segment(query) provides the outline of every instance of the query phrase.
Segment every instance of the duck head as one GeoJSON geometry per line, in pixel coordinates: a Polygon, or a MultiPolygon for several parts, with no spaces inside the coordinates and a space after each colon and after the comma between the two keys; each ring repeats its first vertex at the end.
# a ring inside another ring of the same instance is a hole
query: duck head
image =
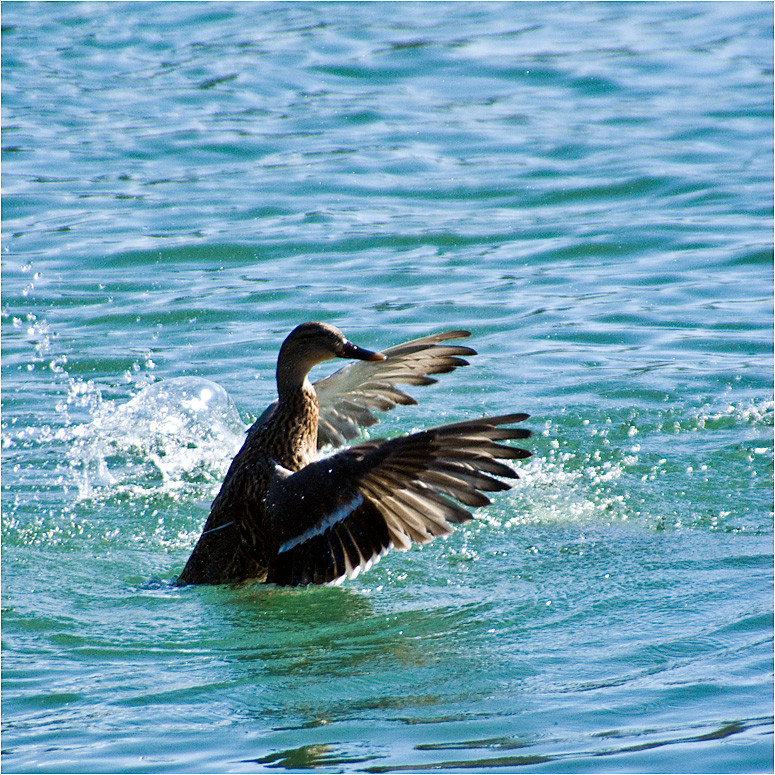
{"type": "Polygon", "coordinates": [[[359,347],[348,341],[339,329],[329,324],[317,322],[307,322],[298,326],[288,335],[280,349],[277,366],[277,377],[278,393],[282,396],[286,391],[298,389],[302,386],[310,370],[319,363],[336,358],[358,359],[368,361],[381,361],[386,359],[385,355],[359,347]]]}

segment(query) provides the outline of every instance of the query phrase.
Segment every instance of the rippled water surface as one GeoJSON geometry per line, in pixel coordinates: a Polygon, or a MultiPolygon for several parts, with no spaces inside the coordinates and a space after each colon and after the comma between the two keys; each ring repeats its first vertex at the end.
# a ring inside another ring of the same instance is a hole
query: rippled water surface
{"type": "Polygon", "coordinates": [[[772,741],[772,8],[770,3],[607,4],[7,3],[3,3],[3,416],[3,768],[5,772],[253,772],[289,769],[328,772],[763,772],[773,770],[772,741]],[[243,431],[273,397],[276,352],[287,331],[308,318],[335,322],[357,343],[376,350],[433,331],[469,327],[478,355],[469,366],[414,392],[420,404],[392,412],[370,434],[396,434],[484,414],[529,411],[534,457],[520,465],[521,480],[447,540],[387,558],[344,588],[173,588],[243,431]]]}

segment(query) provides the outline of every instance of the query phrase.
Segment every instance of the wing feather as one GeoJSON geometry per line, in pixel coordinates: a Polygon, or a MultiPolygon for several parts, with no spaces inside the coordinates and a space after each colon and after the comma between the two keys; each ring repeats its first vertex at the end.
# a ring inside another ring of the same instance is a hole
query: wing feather
{"type": "Polygon", "coordinates": [[[466,346],[441,344],[446,341],[471,336],[469,331],[455,330],[423,337],[384,350],[385,361],[357,361],[314,383],[319,405],[318,447],[329,445],[337,447],[358,436],[362,428],[376,424],[378,419],[371,410],[388,411],[399,405],[412,405],[417,403],[414,398],[399,389],[395,385],[432,385],[437,381],[427,375],[448,373],[469,363],[463,356],[475,355],[476,351],[466,346]]]}
{"type": "Polygon", "coordinates": [[[391,547],[404,552],[412,543],[423,544],[452,532],[452,526],[473,518],[465,507],[476,508],[490,503],[485,493],[509,489],[509,483],[493,477],[517,478],[517,474],[500,460],[528,457],[530,452],[493,441],[527,438],[528,430],[501,426],[527,418],[524,414],[517,414],[453,424],[394,439],[368,441],[312,464],[289,476],[279,475],[271,482],[266,511],[278,541],[274,558],[270,563],[267,580],[282,585],[339,582],[345,577],[352,578],[378,561],[391,547]]]}

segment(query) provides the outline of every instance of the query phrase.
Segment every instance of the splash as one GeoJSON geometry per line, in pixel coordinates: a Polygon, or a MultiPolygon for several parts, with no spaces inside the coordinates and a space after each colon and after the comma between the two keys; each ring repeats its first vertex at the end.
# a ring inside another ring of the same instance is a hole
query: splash
{"type": "Polygon", "coordinates": [[[507,528],[535,524],[629,521],[655,529],[701,527],[714,530],[753,531],[771,522],[771,513],[757,508],[759,488],[772,486],[772,449],[773,401],[769,399],[729,402],[717,399],[699,406],[673,406],[656,411],[628,408],[601,418],[596,428],[579,414],[566,413],[560,422],[548,421],[542,435],[548,442],[544,447],[537,436],[535,456],[519,467],[520,478],[508,498],[495,502],[489,511],[493,523],[507,528]]]}
{"type": "Polygon", "coordinates": [[[638,455],[626,454],[617,459],[602,459],[599,451],[593,450],[587,454],[564,451],[552,446],[546,454],[532,458],[519,468],[520,479],[508,501],[509,515],[502,524],[505,529],[527,524],[611,520],[626,520],[631,514],[627,493],[618,486],[638,462],[638,455]]]}
{"type": "Polygon", "coordinates": [[[151,382],[150,375],[141,375],[128,398],[119,387],[71,377],[64,369],[53,371],[63,380],[67,390],[55,407],[60,422],[17,426],[14,417],[4,425],[2,439],[7,473],[2,524],[6,544],[51,546],[88,540],[115,547],[119,540],[130,546],[146,540],[157,547],[175,548],[194,540],[187,527],[193,506],[209,504],[216,493],[230,462],[243,441],[246,427],[224,388],[206,379],[187,377],[151,382]],[[131,503],[131,517],[127,520],[125,503],[131,503]]]}
{"type": "Polygon", "coordinates": [[[104,399],[100,391],[90,383],[72,382],[68,399],[59,410],[66,411],[71,404],[85,405],[92,419],[85,423],[65,426],[56,433],[56,438],[66,443],[66,454],[71,480],[77,488],[76,501],[102,499],[123,495],[160,495],[201,494],[202,486],[220,481],[228,464],[243,441],[245,427],[231,399],[221,386],[202,378],[180,377],[146,385],[126,403],[120,404],[104,399]]]}
{"type": "Polygon", "coordinates": [[[761,400],[725,401],[726,396],[721,396],[721,400],[705,403],[698,409],[678,418],[667,418],[662,429],[676,434],[730,428],[749,428],[751,432],[761,434],[762,430],[772,428],[775,415],[775,402],[768,398],[761,400]]]}

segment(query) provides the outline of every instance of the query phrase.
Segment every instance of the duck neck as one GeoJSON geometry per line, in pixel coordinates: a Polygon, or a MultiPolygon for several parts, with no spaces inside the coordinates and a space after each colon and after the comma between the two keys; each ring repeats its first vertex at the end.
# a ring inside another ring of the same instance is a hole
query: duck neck
{"type": "Polygon", "coordinates": [[[317,454],[318,406],[317,395],[307,376],[314,363],[296,353],[287,351],[282,347],[277,364],[276,376],[278,396],[278,409],[274,418],[273,426],[277,432],[272,452],[276,461],[290,470],[297,470],[315,459],[317,454]]]}
{"type": "Polygon", "coordinates": [[[302,392],[314,391],[307,377],[309,369],[302,364],[290,362],[288,359],[281,359],[277,364],[276,378],[278,397],[282,401],[286,398],[302,392]]]}
{"type": "Polygon", "coordinates": [[[278,358],[276,372],[277,391],[280,401],[302,391],[315,393],[308,379],[308,375],[315,362],[296,349],[289,347],[286,340],[281,348],[278,358]]]}
{"type": "Polygon", "coordinates": [[[273,419],[273,426],[278,433],[272,453],[275,460],[289,470],[298,470],[316,459],[319,411],[317,396],[314,388],[305,377],[300,385],[292,388],[284,382],[282,391],[278,391],[279,396],[277,412],[273,419]]]}

